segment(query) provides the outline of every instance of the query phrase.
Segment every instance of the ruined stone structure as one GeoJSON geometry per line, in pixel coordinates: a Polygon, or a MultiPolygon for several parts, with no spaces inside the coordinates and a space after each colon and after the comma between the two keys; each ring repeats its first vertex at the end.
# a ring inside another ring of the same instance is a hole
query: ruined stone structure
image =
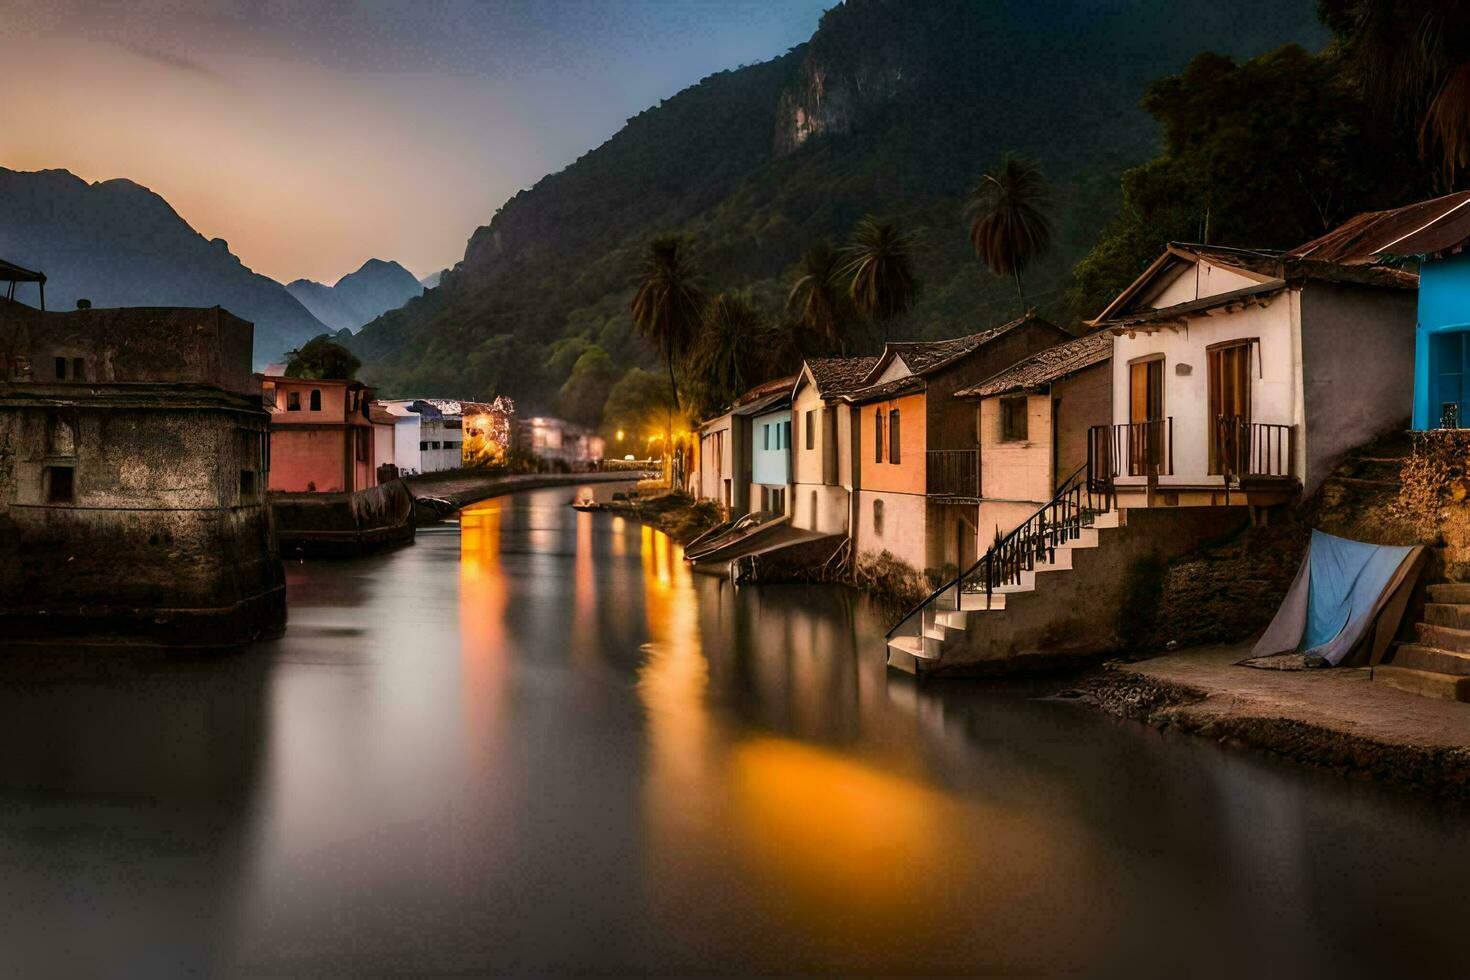
{"type": "Polygon", "coordinates": [[[221,309],[137,308],[45,312],[0,299],[0,642],[119,646],[225,647],[281,632],[286,618],[284,581],[266,501],[269,420],[251,372],[253,325],[221,309]]]}

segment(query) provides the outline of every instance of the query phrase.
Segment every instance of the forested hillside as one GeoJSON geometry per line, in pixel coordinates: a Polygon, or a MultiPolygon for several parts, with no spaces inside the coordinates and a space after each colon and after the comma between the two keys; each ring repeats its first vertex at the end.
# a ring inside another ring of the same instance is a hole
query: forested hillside
{"type": "Polygon", "coordinates": [[[1120,176],[1160,151],[1160,127],[1138,104],[1153,81],[1180,70],[1206,46],[1236,58],[1254,55],[1294,40],[1316,50],[1327,40],[1310,0],[1140,0],[1104,4],[1089,0],[935,0],[849,0],[826,14],[811,41],[769,62],[718,73],[636,116],[611,140],[512,199],[470,238],[463,261],[422,297],[366,326],[350,343],[366,362],[365,374],[392,394],[512,395],[529,409],[557,411],[559,391],[580,360],[591,358],[607,376],[657,361],[633,332],[628,306],[640,257],[652,235],[687,235],[708,290],[746,288],[773,317],[779,313],[801,252],[821,239],[840,245],[863,214],[874,213],[922,236],[916,266],[921,294],[910,315],[891,329],[905,336],[937,336],[980,328],[1016,314],[1015,285],[992,276],[975,260],[966,237],[964,201],[977,176],[1011,150],[1034,158],[1051,181],[1056,247],[1028,276],[1028,300],[1059,321],[1073,319],[1072,271],[1120,208],[1120,176]]]}

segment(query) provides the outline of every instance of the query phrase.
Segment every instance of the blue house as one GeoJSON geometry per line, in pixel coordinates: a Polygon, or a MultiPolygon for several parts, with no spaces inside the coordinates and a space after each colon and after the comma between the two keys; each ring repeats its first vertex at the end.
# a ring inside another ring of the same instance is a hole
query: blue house
{"type": "Polygon", "coordinates": [[[760,407],[759,414],[754,414],[751,420],[751,474],[750,497],[753,509],[778,513],[787,513],[787,491],[791,480],[790,457],[791,425],[790,392],[784,392],[760,407]]]}
{"type": "Polygon", "coordinates": [[[1412,426],[1415,430],[1470,428],[1470,253],[1465,250],[1470,241],[1470,191],[1463,191],[1396,209],[1359,215],[1330,234],[1297,250],[1301,257],[1362,265],[1419,261],[1419,277],[1412,426]]]}

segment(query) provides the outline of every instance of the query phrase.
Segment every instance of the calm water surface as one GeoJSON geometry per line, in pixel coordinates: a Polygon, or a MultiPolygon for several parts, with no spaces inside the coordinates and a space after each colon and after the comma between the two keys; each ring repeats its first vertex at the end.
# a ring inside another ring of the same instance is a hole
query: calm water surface
{"type": "Polygon", "coordinates": [[[839,588],[732,588],[723,579],[691,574],[665,536],[616,517],[572,512],[565,489],[491,500],[420,536],[417,546],[368,560],[290,566],[291,627],[284,639],[232,657],[100,665],[5,662],[0,678],[0,959],[4,975],[362,972],[1056,971],[1215,974],[1458,971],[1470,850],[1465,813],[1368,786],[1323,777],[995,688],[913,684],[884,672],[878,615],[839,588]]]}

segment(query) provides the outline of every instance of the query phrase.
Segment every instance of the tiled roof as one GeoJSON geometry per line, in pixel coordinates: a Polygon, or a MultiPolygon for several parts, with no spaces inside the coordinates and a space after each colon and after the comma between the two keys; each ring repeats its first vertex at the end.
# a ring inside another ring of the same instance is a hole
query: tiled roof
{"type": "Polygon", "coordinates": [[[879,359],[875,356],[854,357],[813,358],[806,361],[820,394],[824,397],[836,397],[858,388],[879,359]]]}
{"type": "Polygon", "coordinates": [[[1375,264],[1381,257],[1365,257],[1352,261],[1334,257],[1322,250],[1307,254],[1314,242],[1289,252],[1253,249],[1239,249],[1208,245],[1175,243],[1174,248],[1192,253],[1214,264],[1246,270],[1257,274],[1285,280],[1313,279],[1403,288],[1416,288],[1418,279],[1413,272],[1390,266],[1375,264]]]}
{"type": "Polygon", "coordinates": [[[922,390],[927,386],[923,375],[913,374],[874,385],[858,389],[844,396],[844,400],[857,404],[894,397],[914,391],[922,390]]]}
{"type": "Polygon", "coordinates": [[[784,377],[765,382],[748,390],[735,399],[734,405],[740,406],[773,393],[787,391],[793,386],[796,379],[796,375],[789,375],[784,377]]]}
{"type": "Polygon", "coordinates": [[[1046,349],[1016,364],[979,384],[956,392],[958,397],[987,397],[1019,391],[1029,391],[1062,379],[1086,368],[1106,361],[1112,356],[1113,334],[1103,331],[1091,333],[1046,349]]]}
{"type": "Polygon", "coordinates": [[[968,353],[1033,318],[1028,314],[1009,322],[974,334],[939,341],[891,342],[885,345],[885,353],[891,353],[901,358],[913,374],[929,373],[968,353]]]}

